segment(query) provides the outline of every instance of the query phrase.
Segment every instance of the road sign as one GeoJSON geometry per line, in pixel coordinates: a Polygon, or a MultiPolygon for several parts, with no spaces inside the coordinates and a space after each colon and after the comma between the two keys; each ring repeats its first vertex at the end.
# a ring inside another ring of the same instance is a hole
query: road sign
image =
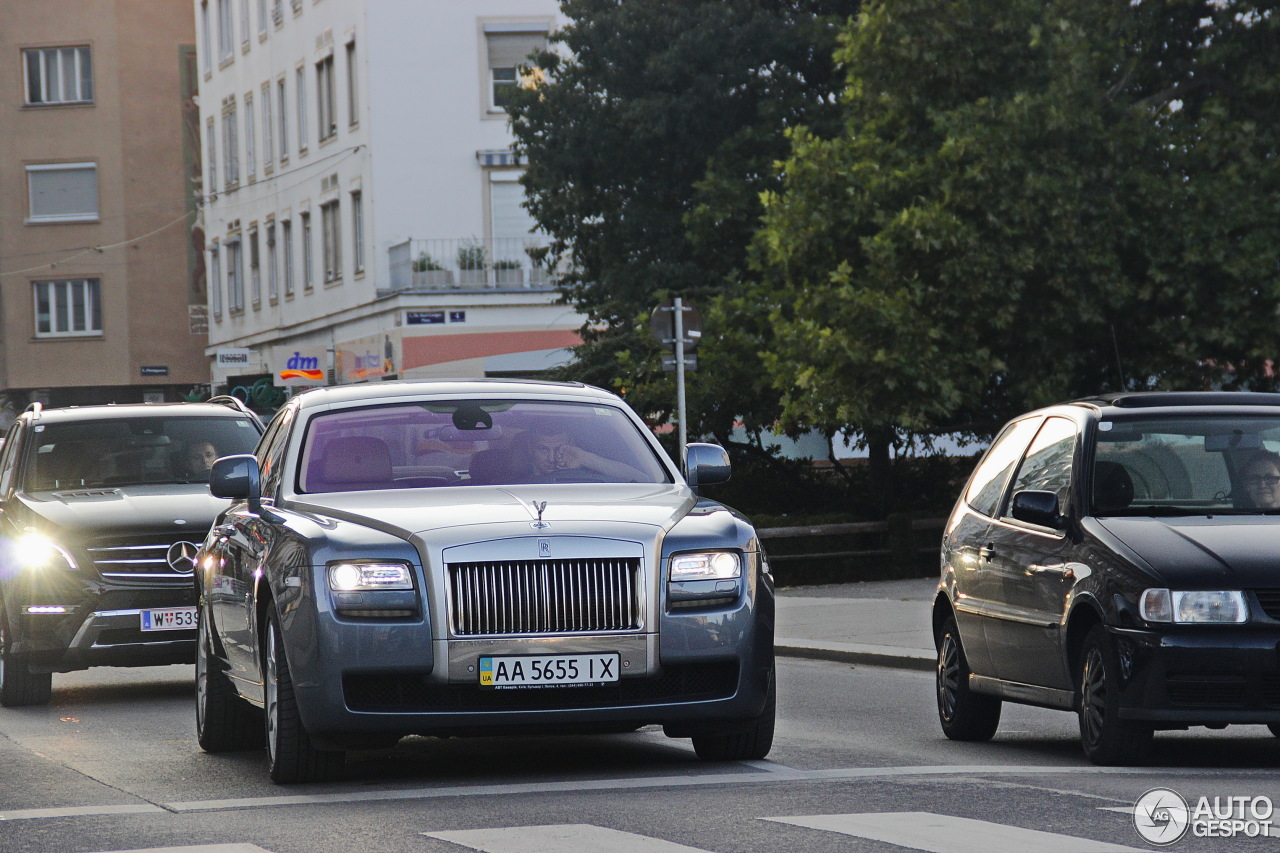
{"type": "MultiPolygon", "coordinates": [[[[673,353],[661,353],[662,365],[663,372],[671,372],[676,370],[677,366],[676,355],[673,353]]],[[[697,370],[698,365],[697,356],[694,354],[686,354],[684,361],[684,369],[688,372],[693,372],[697,370]]]]}
{"type": "MultiPolygon", "coordinates": [[[[670,349],[675,349],[676,326],[675,317],[677,300],[668,300],[654,309],[650,319],[650,331],[657,342],[670,349]]],[[[700,342],[702,334],[702,319],[698,310],[682,300],[679,300],[682,311],[683,344],[686,351],[695,349],[700,342]]]]}

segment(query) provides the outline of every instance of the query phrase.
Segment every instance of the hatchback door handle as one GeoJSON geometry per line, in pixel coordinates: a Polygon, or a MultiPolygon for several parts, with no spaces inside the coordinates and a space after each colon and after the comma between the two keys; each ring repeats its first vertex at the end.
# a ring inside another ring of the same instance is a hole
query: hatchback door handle
{"type": "Polygon", "coordinates": [[[986,560],[990,560],[995,555],[995,551],[993,543],[979,549],[979,553],[980,557],[986,560]]]}

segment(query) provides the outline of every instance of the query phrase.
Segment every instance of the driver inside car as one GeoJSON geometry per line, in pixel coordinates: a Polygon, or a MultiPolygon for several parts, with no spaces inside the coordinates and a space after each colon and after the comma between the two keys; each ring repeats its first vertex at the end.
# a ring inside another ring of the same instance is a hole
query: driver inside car
{"type": "Polygon", "coordinates": [[[630,465],[598,455],[574,445],[566,431],[548,428],[526,432],[516,440],[528,470],[527,475],[535,482],[543,482],[558,477],[561,472],[591,471],[611,481],[632,482],[643,479],[643,474],[630,465]]]}

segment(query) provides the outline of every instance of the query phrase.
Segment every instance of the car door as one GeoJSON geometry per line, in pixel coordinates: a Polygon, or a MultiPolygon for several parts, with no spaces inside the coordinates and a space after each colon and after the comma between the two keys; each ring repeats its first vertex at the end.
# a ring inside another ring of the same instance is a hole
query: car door
{"type": "Polygon", "coordinates": [[[1009,681],[1068,690],[1070,682],[1062,650],[1065,604],[1074,579],[1073,542],[1064,526],[1047,527],[1014,519],[1010,513],[1014,495],[1026,490],[1049,491],[1058,495],[1059,513],[1070,513],[1072,489],[1079,445],[1077,424],[1066,417],[1047,417],[1027,450],[1002,506],[1000,516],[992,525],[989,533],[990,563],[998,580],[997,598],[991,604],[988,626],[988,642],[997,677],[1009,681]]]}
{"type": "Polygon", "coordinates": [[[986,636],[989,607],[999,599],[999,583],[989,559],[990,531],[1018,462],[1042,420],[1039,415],[1012,422],[997,437],[971,476],[961,501],[953,514],[944,537],[943,556],[948,576],[953,579],[952,605],[964,648],[971,670],[981,675],[994,675],[986,636]]]}

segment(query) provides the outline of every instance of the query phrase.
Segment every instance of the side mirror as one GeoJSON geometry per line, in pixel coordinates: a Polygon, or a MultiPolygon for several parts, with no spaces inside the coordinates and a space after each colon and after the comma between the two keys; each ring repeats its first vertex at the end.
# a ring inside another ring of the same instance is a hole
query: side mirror
{"type": "Polygon", "coordinates": [[[1024,490],[1013,494],[1011,512],[1012,517],[1020,521],[1056,529],[1062,527],[1062,517],[1059,513],[1058,498],[1056,492],[1036,490],[1024,490]]]}
{"type": "Polygon", "coordinates": [[[216,497],[238,500],[247,500],[250,511],[256,514],[261,513],[261,476],[258,461],[253,454],[242,454],[218,458],[211,468],[209,484],[210,492],[216,497]]]}
{"type": "Polygon", "coordinates": [[[690,443],[686,445],[685,456],[686,478],[691,488],[697,493],[700,487],[722,483],[730,479],[731,475],[730,461],[727,452],[718,445],[706,443],[690,443]]]}

